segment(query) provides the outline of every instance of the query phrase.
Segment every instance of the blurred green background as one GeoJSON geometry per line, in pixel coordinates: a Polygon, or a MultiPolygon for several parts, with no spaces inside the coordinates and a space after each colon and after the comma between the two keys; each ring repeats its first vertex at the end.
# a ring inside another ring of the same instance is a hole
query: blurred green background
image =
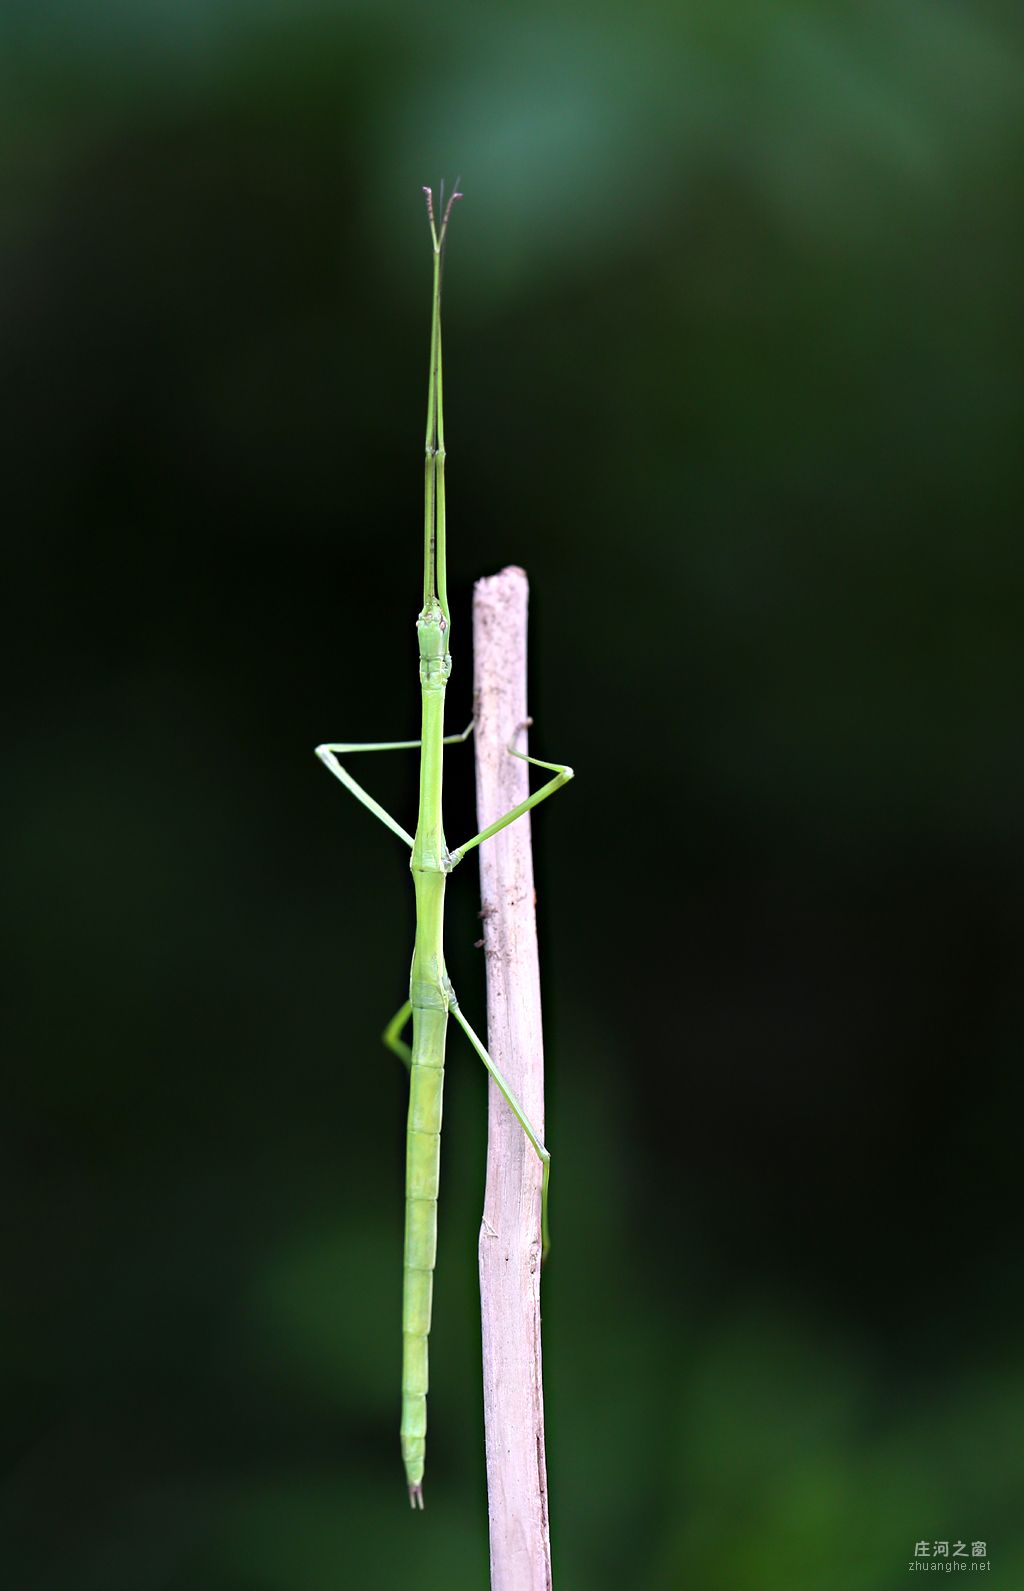
{"type": "MultiPolygon", "coordinates": [[[[407,979],[412,902],[403,852],[313,761],[317,740],[412,734],[430,258],[419,186],[462,173],[446,276],[446,404],[454,626],[451,725],[469,719],[471,581],[512,560],[531,573],[533,749],[574,763],[578,782],[534,821],[547,1017],[555,1249],[543,1292],[555,1576],[560,1590],[871,1591],[900,1583],[918,1538],[987,1541],[994,1585],[1024,1585],[1019,1197],[1022,852],[1021,269],[1024,258],[1024,18],[1005,3],[438,4],[201,0],[5,1],[2,13],[2,284],[9,717],[4,739],[9,1059],[3,1165],[8,1246],[0,1558],[11,1591],[304,1591],[485,1586],[487,1558],[475,1257],[484,1164],[485,1077],[457,1035],[449,1050],[425,1515],[409,1515],[397,1445],[404,1075],[377,1041],[407,979]]],[[[451,889],[450,965],[472,1019],[484,1012],[475,869],[451,889]]],[[[388,807],[412,812],[414,762],[398,756],[364,772],[388,807]]],[[[472,752],[451,761],[448,834],[472,832],[472,752]]]]}

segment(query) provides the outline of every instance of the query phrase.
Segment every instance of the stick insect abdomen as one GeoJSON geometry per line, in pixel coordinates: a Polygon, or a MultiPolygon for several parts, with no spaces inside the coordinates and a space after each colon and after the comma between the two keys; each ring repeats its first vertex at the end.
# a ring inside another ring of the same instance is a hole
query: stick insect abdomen
{"type": "MultiPolygon", "coordinates": [[[[428,1346],[437,1237],[437,1207],[445,1048],[449,1004],[443,982],[443,918],[445,874],[440,866],[424,865],[414,847],[413,872],[417,903],[417,930],[410,983],[413,1029],[406,1163],[406,1208],[403,1283],[403,1351],[401,1445],[411,1502],[421,1507],[425,1453],[428,1346]]],[[[434,716],[425,704],[425,720],[434,716]]]]}
{"type": "Polygon", "coordinates": [[[424,1469],[428,1378],[428,1339],[431,1322],[433,1273],[436,1259],[440,1140],[447,1012],[443,1009],[414,1007],[414,1030],[407,1137],[405,1243],[403,1281],[403,1350],[401,1447],[411,1499],[422,1507],[421,1488],[424,1469]]]}

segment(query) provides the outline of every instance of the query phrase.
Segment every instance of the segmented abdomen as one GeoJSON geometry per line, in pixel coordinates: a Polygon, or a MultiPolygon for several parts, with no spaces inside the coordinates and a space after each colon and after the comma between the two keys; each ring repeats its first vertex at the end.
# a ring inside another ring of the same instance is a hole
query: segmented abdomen
{"type": "Polygon", "coordinates": [[[401,1448],[411,1494],[416,1501],[424,1470],[428,1373],[428,1338],[431,1319],[432,1285],[436,1251],[440,1140],[447,1012],[443,1010],[415,1008],[406,1159],[406,1208],[403,1289],[403,1351],[401,1448]]]}

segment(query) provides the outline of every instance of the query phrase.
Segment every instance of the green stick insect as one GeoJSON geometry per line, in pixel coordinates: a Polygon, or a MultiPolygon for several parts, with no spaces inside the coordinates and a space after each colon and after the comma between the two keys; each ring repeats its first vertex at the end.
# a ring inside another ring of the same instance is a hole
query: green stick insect
{"type": "Polygon", "coordinates": [[[574,776],[571,768],[526,756],[510,744],[509,753],[554,774],[538,791],[451,852],[446,846],[442,823],[443,746],[465,741],[474,726],[445,738],[443,725],[445,692],[451,669],[449,646],[451,623],[446,584],[445,462],[440,311],[443,250],[452,207],[461,194],[453,192],[445,208],[442,185],[440,226],[436,222],[431,188],[424,188],[433,247],[432,323],[426,433],[423,606],[416,622],[422,702],[422,732],[419,740],[376,743],[325,743],[316,748],[317,755],[342,784],[410,848],[416,907],[416,930],[408,998],[383,1032],[383,1041],[410,1069],[410,1096],[407,1131],[401,1443],[411,1506],[422,1509],[428,1379],[428,1341],[436,1247],[443,1076],[448,1016],[452,1014],[504,1097],[542,1163],[542,1230],[544,1255],[548,1248],[548,1185],[550,1157],[507,1082],[464,1015],[446,972],[443,944],[443,915],[446,878],[468,853],[566,784],[574,776]],[[420,749],[419,816],[413,837],[356,782],[337,759],[343,754],[402,749],[420,749]],[[400,1036],[412,1017],[412,1048],[400,1036]]]}

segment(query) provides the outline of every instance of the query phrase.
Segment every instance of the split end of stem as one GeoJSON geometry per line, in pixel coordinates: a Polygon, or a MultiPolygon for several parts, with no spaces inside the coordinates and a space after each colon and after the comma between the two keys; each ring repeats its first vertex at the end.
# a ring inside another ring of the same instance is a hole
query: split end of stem
{"type": "Polygon", "coordinates": [[[410,1505],[413,1510],[424,1510],[424,1504],[422,1487],[422,1483],[415,1483],[408,1486],[410,1505]]]}
{"type": "Polygon", "coordinates": [[[439,195],[440,204],[444,206],[440,227],[436,226],[433,198],[433,190],[428,186],[423,187],[435,253],[441,252],[450,216],[454,203],[464,195],[458,190],[458,178],[455,187],[445,206],[444,199],[444,182],[441,183],[439,195]]]}

